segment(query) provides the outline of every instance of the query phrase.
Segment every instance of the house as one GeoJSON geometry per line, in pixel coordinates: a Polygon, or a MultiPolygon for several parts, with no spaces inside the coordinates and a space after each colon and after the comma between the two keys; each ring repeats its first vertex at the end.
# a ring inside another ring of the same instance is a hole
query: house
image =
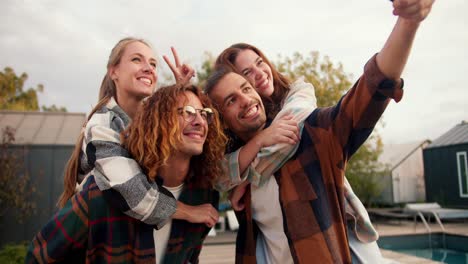
{"type": "Polygon", "coordinates": [[[17,175],[27,175],[31,180],[31,185],[37,190],[33,194],[32,200],[36,203],[37,213],[19,223],[12,212],[4,218],[0,226],[0,245],[9,242],[29,241],[33,236],[51,217],[56,210],[57,200],[63,189],[63,174],[65,166],[71,154],[86,117],[85,113],[41,112],[0,111],[0,134],[8,127],[14,129],[15,142],[9,148],[18,159],[22,169],[17,175]]]}
{"type": "Polygon", "coordinates": [[[424,167],[426,187],[426,196],[428,202],[436,202],[447,207],[455,207],[468,208],[468,121],[463,121],[454,127],[431,143],[423,152],[424,158],[424,167]]]}
{"type": "Polygon", "coordinates": [[[424,140],[420,141],[403,144],[389,144],[385,145],[382,153],[379,158],[379,162],[385,164],[387,168],[380,182],[382,193],[378,200],[379,202],[387,204],[403,203],[425,201],[424,167],[423,164],[423,150],[431,142],[428,140],[424,140]]]}

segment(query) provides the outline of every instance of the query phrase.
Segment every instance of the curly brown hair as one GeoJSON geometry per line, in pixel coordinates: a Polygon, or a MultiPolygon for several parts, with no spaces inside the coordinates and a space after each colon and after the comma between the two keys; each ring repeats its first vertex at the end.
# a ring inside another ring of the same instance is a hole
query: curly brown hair
{"type": "Polygon", "coordinates": [[[223,131],[219,118],[219,114],[213,107],[208,97],[196,86],[175,84],[175,85],[159,88],[153,95],[146,99],[133,121],[129,126],[121,135],[123,144],[133,157],[140,165],[145,173],[151,180],[155,179],[160,168],[166,164],[171,155],[177,151],[177,146],[181,139],[181,129],[179,126],[177,106],[177,100],[187,92],[191,92],[199,98],[204,107],[209,107],[213,109],[214,115],[213,121],[208,126],[208,132],[206,140],[204,144],[202,154],[192,157],[190,163],[190,168],[191,172],[186,179],[197,186],[204,187],[212,187],[217,177],[223,173],[220,160],[224,157],[224,152],[227,139],[223,131]]]}

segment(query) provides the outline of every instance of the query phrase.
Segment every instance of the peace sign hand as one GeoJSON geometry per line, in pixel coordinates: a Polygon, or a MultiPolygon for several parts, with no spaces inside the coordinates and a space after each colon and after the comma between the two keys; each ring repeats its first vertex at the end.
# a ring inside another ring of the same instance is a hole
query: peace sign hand
{"type": "Polygon", "coordinates": [[[170,62],[169,58],[165,55],[163,57],[165,61],[168,65],[173,73],[174,76],[177,84],[181,84],[184,85],[188,83],[189,83],[190,79],[195,76],[195,72],[193,68],[190,66],[186,64],[181,64],[177,52],[174,47],[171,47],[171,51],[172,51],[175,62],[175,65],[170,62]]]}

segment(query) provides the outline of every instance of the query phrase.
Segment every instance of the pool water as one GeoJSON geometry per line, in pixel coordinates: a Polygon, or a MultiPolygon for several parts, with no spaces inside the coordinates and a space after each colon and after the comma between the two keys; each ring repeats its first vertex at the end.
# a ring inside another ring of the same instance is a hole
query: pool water
{"type": "Polygon", "coordinates": [[[439,248],[434,248],[432,249],[415,249],[397,250],[393,250],[401,253],[415,256],[441,262],[452,264],[468,264],[468,253],[464,252],[447,249],[439,248]]]}
{"type": "Polygon", "coordinates": [[[429,259],[450,264],[468,264],[468,237],[459,235],[439,233],[434,233],[430,234],[401,235],[397,236],[382,236],[377,242],[380,248],[386,249],[423,258],[429,259]]]}

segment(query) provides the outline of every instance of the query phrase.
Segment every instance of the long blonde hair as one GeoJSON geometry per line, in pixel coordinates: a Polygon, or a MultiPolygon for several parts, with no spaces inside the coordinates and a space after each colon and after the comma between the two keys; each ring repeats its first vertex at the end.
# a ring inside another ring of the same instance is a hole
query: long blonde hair
{"type": "MultiPolygon", "coordinates": [[[[107,71],[102,81],[99,93],[98,103],[92,110],[87,118],[88,122],[96,111],[97,111],[107,104],[111,98],[116,96],[116,86],[109,74],[110,69],[118,65],[119,64],[127,46],[134,42],[140,42],[150,47],[150,46],[145,40],[129,37],[122,39],[115,45],[110,53],[107,65],[107,71]]],[[[74,195],[77,182],[80,160],[80,155],[84,138],[84,132],[82,131],[78,138],[71,156],[67,163],[64,175],[64,190],[58,201],[58,205],[61,209],[69,199],[74,195]]],[[[85,127],[86,123],[82,126],[85,127]]]]}

